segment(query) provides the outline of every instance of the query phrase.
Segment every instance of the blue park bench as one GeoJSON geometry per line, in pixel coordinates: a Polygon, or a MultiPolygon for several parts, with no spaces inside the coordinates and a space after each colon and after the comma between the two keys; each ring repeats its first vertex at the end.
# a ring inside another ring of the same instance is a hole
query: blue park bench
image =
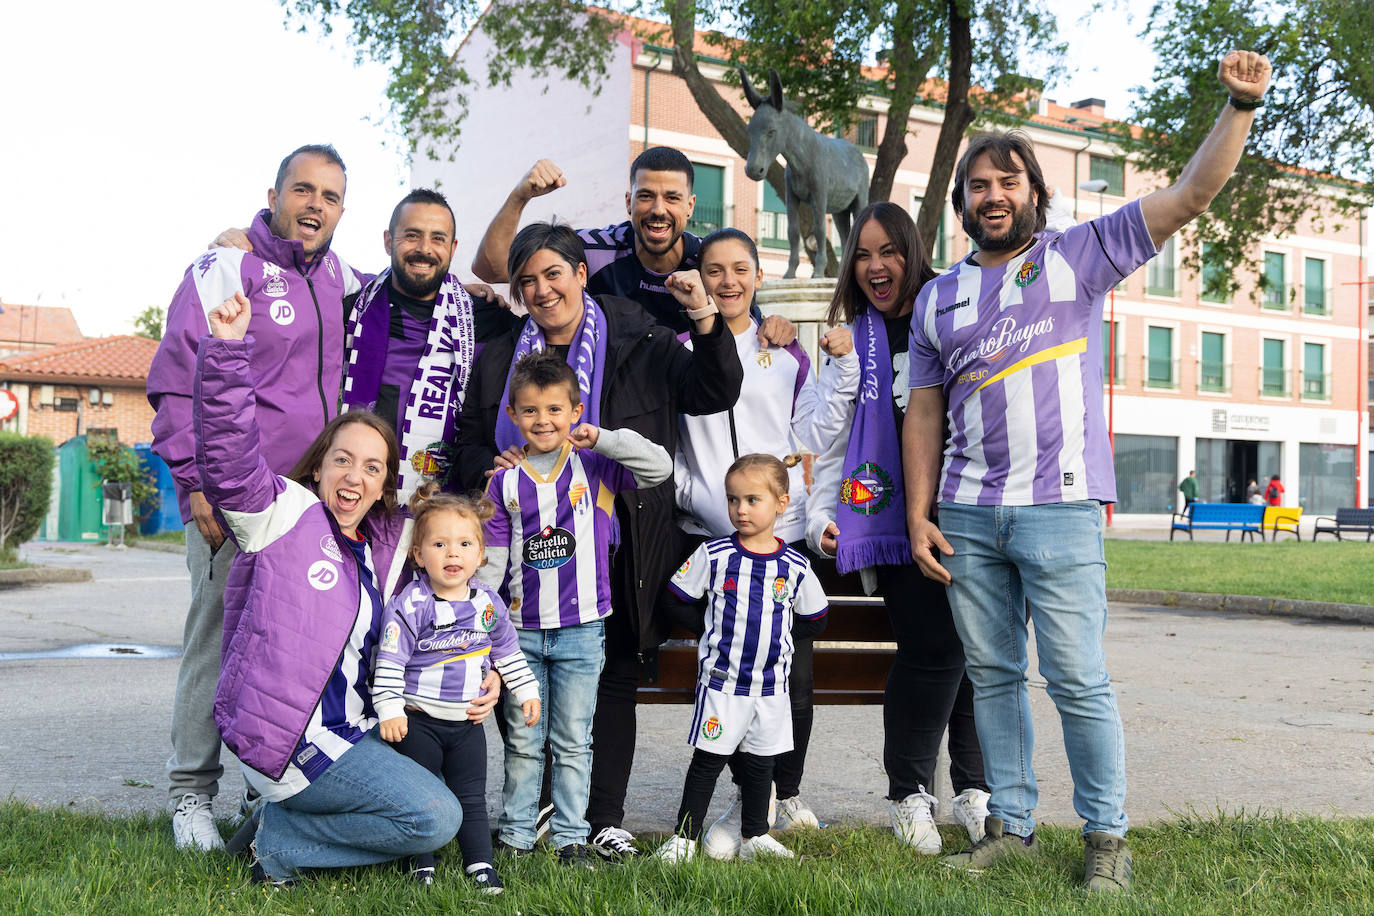
{"type": "Polygon", "coordinates": [[[1335,517],[1321,517],[1316,519],[1312,541],[1316,540],[1318,534],[1325,533],[1334,535],[1338,540],[1342,540],[1342,534],[1365,535],[1368,543],[1374,536],[1374,508],[1338,508],[1335,517]]]}
{"type": "Polygon", "coordinates": [[[1225,530],[1228,543],[1231,531],[1241,532],[1241,540],[1258,535],[1263,540],[1263,525],[1266,506],[1259,505],[1230,503],[1210,503],[1194,502],[1181,513],[1174,513],[1170,534],[1171,542],[1178,531],[1186,532],[1192,541],[1194,530],[1225,530]]]}

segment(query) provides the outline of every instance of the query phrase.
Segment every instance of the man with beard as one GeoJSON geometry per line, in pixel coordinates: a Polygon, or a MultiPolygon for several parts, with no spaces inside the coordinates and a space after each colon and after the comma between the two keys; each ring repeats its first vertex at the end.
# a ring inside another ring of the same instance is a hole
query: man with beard
{"type": "Polygon", "coordinates": [[[1167,239],[1210,206],[1238,162],[1272,71],[1267,57],[1234,50],[1221,60],[1217,77],[1230,96],[1215,125],[1176,182],[1106,216],[1061,232],[1043,232],[1046,187],[1029,138],[1018,132],[975,137],[958,164],[952,194],[954,209],[979,249],[921,289],[911,321],[910,395],[903,436],[908,521],[914,557],[928,577],[945,583],[975,695],[975,717],[991,795],[983,840],[943,864],[975,872],[1002,860],[1038,854],[1033,811],[1039,797],[1031,763],[1032,731],[1027,682],[1027,605],[1035,627],[1040,673],[1058,710],[1086,847],[1085,885],[1089,891],[1123,891],[1131,885],[1131,859],[1126,839],[1124,737],[1101,646],[1107,612],[1101,504],[1115,500],[1115,480],[1102,403],[1101,315],[1106,292],[1152,257],[1167,239]],[[938,489],[938,527],[929,515],[938,489]]]}
{"type": "Polygon", "coordinates": [[[149,369],[147,393],[156,414],[152,427],[154,450],[166,461],[173,476],[186,532],[187,562],[192,588],[172,714],[173,754],[167,764],[175,846],[206,851],[224,848],[213,820],[212,804],[224,769],[219,762],[221,742],[212,714],[220,663],[224,589],[235,550],[201,491],[193,427],[192,396],[199,340],[209,332],[206,314],[237,292],[248,296],[253,310],[246,338],[251,341],[262,454],[276,474],[287,473],[320,430],[335,416],[343,359],[344,297],[359,290],[361,279],[328,247],[342,213],[346,183],[344,163],[331,145],[312,145],[299,148],[282,160],[264,208],[245,232],[253,252],[212,248],[191,264],[169,307],[166,330],[149,369]]]}
{"type": "MultiPolygon", "coordinates": [[[[447,480],[457,416],[461,411],[469,373],[482,342],[507,332],[519,319],[494,302],[475,310],[468,290],[448,271],[456,246],[454,214],[444,196],[435,190],[415,189],[396,205],[383,241],[392,265],[369,282],[358,299],[349,320],[343,400],[345,407],[371,409],[395,426],[401,451],[399,497],[404,503],[426,479],[447,480]]],[[[486,299],[495,299],[489,287],[475,283],[471,291],[486,299]]]]}

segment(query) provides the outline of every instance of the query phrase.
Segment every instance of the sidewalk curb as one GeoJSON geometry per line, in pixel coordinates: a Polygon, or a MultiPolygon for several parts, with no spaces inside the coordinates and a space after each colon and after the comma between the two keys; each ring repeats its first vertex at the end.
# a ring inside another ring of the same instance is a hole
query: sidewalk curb
{"type": "Polygon", "coordinates": [[[13,588],[34,585],[62,583],[71,583],[93,581],[92,571],[84,569],[39,566],[9,570],[0,570],[0,589],[13,588]]]}
{"type": "Polygon", "coordinates": [[[134,549],[147,550],[157,552],[185,554],[185,545],[171,543],[140,540],[129,545],[134,549]]]}
{"type": "Polygon", "coordinates": [[[1276,616],[1301,617],[1328,621],[1333,620],[1374,625],[1374,606],[1265,597],[1171,591],[1167,590],[1107,589],[1108,601],[1232,613],[1245,613],[1276,616]]]}

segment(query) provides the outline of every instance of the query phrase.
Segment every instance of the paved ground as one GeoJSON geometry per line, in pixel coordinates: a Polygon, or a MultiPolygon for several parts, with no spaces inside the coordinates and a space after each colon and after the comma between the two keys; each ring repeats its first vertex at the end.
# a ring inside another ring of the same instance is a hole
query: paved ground
{"type": "MultiPolygon", "coordinates": [[[[1117,604],[1112,606],[1106,648],[1126,727],[1130,787],[1127,808],[1136,823],[1167,818],[1185,810],[1286,810],[1328,815],[1374,813],[1374,627],[1293,619],[1181,611],[1117,604]]],[[[29,544],[22,555],[31,562],[91,569],[93,582],[0,590],[0,708],[7,710],[0,738],[0,793],[48,805],[72,805],[116,811],[156,810],[163,804],[169,718],[188,583],[182,555],[145,550],[111,551],[99,546],[29,544]],[[96,657],[38,657],[35,653],[94,644],[145,645],[141,654],[95,650],[96,657]]],[[[874,708],[820,707],[802,793],[825,822],[886,820],[885,779],[881,764],[881,710],[874,708]]],[[[641,706],[639,750],[630,792],[628,828],[667,831],[674,815],[690,751],[683,745],[688,708],[641,706]]],[[[1031,675],[1042,820],[1072,822],[1071,788],[1054,710],[1035,671],[1031,675]]],[[[242,781],[229,754],[219,811],[228,816],[242,781]]],[[[490,730],[489,804],[497,805],[501,779],[495,732],[490,730]]]]}

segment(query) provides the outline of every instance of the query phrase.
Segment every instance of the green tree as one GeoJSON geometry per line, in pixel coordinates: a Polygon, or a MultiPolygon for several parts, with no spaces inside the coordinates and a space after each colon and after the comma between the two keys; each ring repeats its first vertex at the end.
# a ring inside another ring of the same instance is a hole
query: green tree
{"type": "MultiPolygon", "coordinates": [[[[1260,238],[1291,233],[1303,217],[1347,219],[1374,202],[1369,183],[1374,152],[1374,78],[1368,64],[1374,53],[1374,4],[1363,0],[1161,0],[1153,6],[1146,28],[1158,59],[1152,86],[1141,90],[1131,118],[1141,128],[1137,139],[1122,138],[1141,166],[1175,181],[1213,124],[1226,98],[1215,77],[1218,58],[1232,48],[1259,49],[1269,56],[1275,72],[1263,107],[1258,110],[1247,151],[1233,176],[1209,209],[1185,233],[1208,244],[1208,257],[1230,268],[1249,265],[1245,271],[1230,269],[1206,271],[1210,294],[1230,294],[1238,287],[1237,274],[1264,276],[1257,262],[1260,238]]],[[[1199,245],[1191,245],[1187,265],[1197,272],[1199,245]]]]}
{"type": "Polygon", "coordinates": [[[132,321],[135,332],[139,336],[156,340],[161,340],[166,318],[166,308],[162,306],[150,305],[136,315],[132,321]]]}
{"type": "MultiPolygon", "coordinates": [[[[980,117],[1005,118],[1014,114],[1013,99],[1034,82],[1017,74],[1033,59],[1041,63],[1043,77],[1053,77],[1064,49],[1055,42],[1055,24],[1044,0],[865,0],[848,4],[812,4],[765,0],[746,0],[738,7],[708,0],[659,0],[622,7],[625,11],[665,19],[673,51],[672,71],[685,80],[700,110],[737,154],[747,156],[746,123],[697,67],[696,52],[709,53],[755,69],[775,68],[807,117],[824,128],[842,128],[853,122],[861,96],[875,91],[889,98],[889,122],[879,147],[870,187],[870,200],[888,199],[897,168],[905,155],[909,113],[916,103],[944,108],[943,123],[918,224],[929,249],[933,244],[958,146],[968,126],[980,117]],[[877,81],[866,80],[862,66],[884,48],[888,64],[877,81]],[[919,91],[929,78],[943,78],[948,88],[944,99],[923,99],[919,91]],[[696,29],[715,29],[707,48],[696,48],[696,29]]],[[[283,0],[300,26],[346,19],[357,58],[383,61],[392,69],[387,92],[395,122],[405,127],[412,153],[422,145],[432,159],[457,144],[469,92],[485,83],[508,85],[516,68],[528,68],[538,76],[558,73],[592,88],[607,76],[613,35],[623,24],[611,15],[587,14],[584,7],[551,0],[504,4],[481,19],[481,27],[494,44],[485,76],[469,72],[458,60],[458,41],[477,23],[482,7],[474,0],[283,0]]],[[[783,168],[775,162],[766,179],[783,195],[783,168]]]]}
{"type": "Polygon", "coordinates": [[[0,557],[12,561],[19,545],[32,538],[37,532],[48,510],[51,495],[52,471],[55,454],[52,441],[47,437],[25,436],[0,430],[0,557]]]}
{"type": "Polygon", "coordinates": [[[146,504],[155,509],[159,497],[155,479],[151,471],[142,465],[133,449],[111,438],[88,436],[87,445],[90,459],[95,465],[102,480],[96,486],[104,482],[118,482],[131,484],[132,503],[136,512],[134,522],[126,527],[126,536],[137,536],[138,524],[148,515],[137,511],[146,504]]]}

